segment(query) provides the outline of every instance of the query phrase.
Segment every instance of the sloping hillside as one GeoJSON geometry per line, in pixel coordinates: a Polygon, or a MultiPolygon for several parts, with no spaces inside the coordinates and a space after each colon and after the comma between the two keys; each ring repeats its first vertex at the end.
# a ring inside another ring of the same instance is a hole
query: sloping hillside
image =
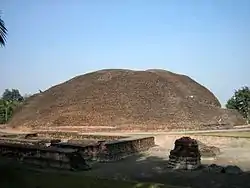
{"type": "Polygon", "coordinates": [[[144,128],[164,128],[168,129],[177,128],[194,128],[221,123],[222,124],[243,124],[245,123],[241,116],[236,112],[222,109],[218,100],[210,91],[187,76],[173,73],[168,71],[158,70],[136,71],[111,69],[113,70],[103,70],[76,77],[64,83],[55,86],[42,93],[30,98],[22,108],[15,114],[10,123],[11,126],[27,126],[31,127],[48,126],[114,126],[120,127],[133,126],[144,128]]]}

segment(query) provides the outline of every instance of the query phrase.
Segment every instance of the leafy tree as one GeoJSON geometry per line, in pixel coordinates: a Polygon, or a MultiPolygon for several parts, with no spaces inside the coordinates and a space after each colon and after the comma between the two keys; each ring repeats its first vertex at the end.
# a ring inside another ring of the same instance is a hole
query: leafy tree
{"type": "Polygon", "coordinates": [[[8,31],[6,27],[5,28],[5,23],[4,22],[1,18],[1,15],[0,17],[0,46],[5,46],[6,42],[7,33],[8,31]]]}
{"type": "Polygon", "coordinates": [[[9,122],[7,121],[11,118],[16,105],[17,104],[13,101],[0,100],[0,124],[3,123],[9,122]]]}
{"type": "Polygon", "coordinates": [[[249,87],[243,87],[240,89],[236,90],[233,96],[227,101],[226,108],[231,109],[236,109],[243,117],[247,119],[248,123],[250,123],[250,91],[249,87]]]}
{"type": "Polygon", "coordinates": [[[18,89],[11,89],[13,90],[6,89],[3,94],[1,99],[0,100],[0,124],[7,123],[12,116],[14,112],[15,109],[20,105],[21,105],[24,99],[24,98],[20,93],[18,89]]]}
{"type": "Polygon", "coordinates": [[[3,94],[2,97],[3,100],[10,101],[20,101],[20,102],[24,100],[23,96],[21,95],[18,89],[11,89],[13,90],[6,89],[3,94]]]}

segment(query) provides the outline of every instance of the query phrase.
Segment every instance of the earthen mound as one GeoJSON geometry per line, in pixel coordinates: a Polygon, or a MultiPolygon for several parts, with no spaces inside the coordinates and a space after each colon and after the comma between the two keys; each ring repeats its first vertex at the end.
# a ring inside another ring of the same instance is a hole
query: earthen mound
{"type": "Polygon", "coordinates": [[[168,71],[158,70],[136,71],[111,69],[113,70],[103,70],[82,75],[60,84],[30,98],[14,116],[9,124],[13,126],[44,127],[61,126],[107,126],[123,128],[158,129],[199,129],[203,127],[213,127],[217,125],[231,124],[232,125],[245,123],[242,117],[236,112],[222,109],[218,100],[210,91],[187,76],[173,73],[168,71]]]}

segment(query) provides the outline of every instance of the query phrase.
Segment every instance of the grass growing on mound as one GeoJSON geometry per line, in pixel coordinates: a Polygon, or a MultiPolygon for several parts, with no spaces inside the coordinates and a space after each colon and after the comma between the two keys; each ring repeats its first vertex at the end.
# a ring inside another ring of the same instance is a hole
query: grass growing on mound
{"type": "Polygon", "coordinates": [[[72,173],[50,171],[43,172],[45,171],[37,171],[20,167],[20,166],[9,165],[0,165],[1,174],[0,179],[0,187],[3,188],[70,188],[68,187],[77,188],[135,188],[175,188],[172,186],[168,186],[160,184],[152,183],[143,183],[123,181],[103,179],[86,176],[78,174],[72,173]]]}

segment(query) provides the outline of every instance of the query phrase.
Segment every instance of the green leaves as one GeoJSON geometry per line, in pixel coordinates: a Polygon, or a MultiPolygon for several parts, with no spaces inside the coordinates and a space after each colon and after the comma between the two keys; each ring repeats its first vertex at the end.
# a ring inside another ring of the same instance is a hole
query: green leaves
{"type": "Polygon", "coordinates": [[[15,89],[9,90],[10,89],[6,89],[2,96],[2,97],[0,100],[0,124],[3,124],[8,122],[13,115],[14,111],[18,106],[22,104],[22,102],[24,99],[20,93],[19,90],[15,89]]]}
{"type": "Polygon", "coordinates": [[[12,116],[14,110],[16,106],[15,102],[12,101],[0,100],[0,124],[3,124],[8,122],[8,121],[12,116]]]}
{"type": "Polygon", "coordinates": [[[231,109],[236,109],[243,117],[247,119],[248,123],[250,122],[250,91],[249,87],[243,87],[240,89],[235,91],[234,95],[227,101],[226,108],[231,109]]]}
{"type": "Polygon", "coordinates": [[[14,89],[10,90],[9,89],[5,89],[5,90],[2,96],[2,99],[8,101],[20,101],[20,102],[24,100],[24,99],[20,93],[18,89],[14,89]]]}

